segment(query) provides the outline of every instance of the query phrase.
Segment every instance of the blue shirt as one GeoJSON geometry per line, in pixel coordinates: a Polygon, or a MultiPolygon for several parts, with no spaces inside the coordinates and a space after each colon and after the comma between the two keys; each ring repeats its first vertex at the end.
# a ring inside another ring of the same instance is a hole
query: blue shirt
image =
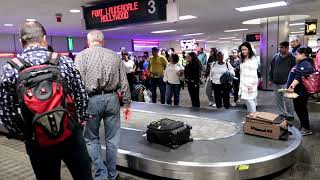
{"type": "MultiPolygon", "coordinates": [[[[18,134],[24,132],[24,126],[25,124],[20,115],[17,111],[20,106],[15,100],[17,99],[16,88],[16,84],[18,77],[18,70],[14,68],[8,63],[3,67],[3,74],[1,75],[0,92],[0,119],[11,134],[18,134]]],[[[62,78],[67,82],[68,86],[72,93],[78,116],[80,120],[88,120],[87,108],[88,102],[88,97],[85,91],[85,88],[81,79],[79,72],[75,68],[72,59],[65,57],[61,57],[58,66],[61,72],[62,78]]],[[[33,66],[43,64],[47,62],[47,56],[49,55],[49,51],[45,48],[40,46],[33,46],[24,50],[18,57],[21,59],[23,59],[33,66]]]]}
{"type": "Polygon", "coordinates": [[[200,53],[198,56],[198,58],[202,65],[206,65],[207,61],[207,55],[204,53],[200,53]]]}
{"type": "Polygon", "coordinates": [[[308,58],[307,58],[298,62],[291,70],[288,77],[287,84],[287,88],[289,88],[289,87],[294,80],[300,81],[299,82],[299,84],[295,87],[294,92],[301,96],[305,96],[308,95],[302,83],[301,77],[309,74],[313,73],[313,69],[312,59],[308,58]]]}

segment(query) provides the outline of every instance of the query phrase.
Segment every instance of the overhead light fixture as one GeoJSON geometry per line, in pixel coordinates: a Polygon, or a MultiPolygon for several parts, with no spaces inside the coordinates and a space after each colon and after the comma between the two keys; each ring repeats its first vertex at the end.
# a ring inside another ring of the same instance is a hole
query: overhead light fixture
{"type": "Polygon", "coordinates": [[[234,32],[243,31],[247,31],[249,29],[234,29],[232,30],[226,30],[223,32],[234,32]]]}
{"type": "Polygon", "coordinates": [[[235,8],[236,10],[241,12],[248,11],[263,9],[277,7],[286,6],[288,5],[286,1],[278,1],[280,2],[275,2],[271,3],[261,4],[250,6],[243,7],[237,8],[235,8]]]}
{"type": "Polygon", "coordinates": [[[297,34],[304,33],[304,31],[294,31],[289,33],[293,34],[297,34]]]}
{"type": "Polygon", "coordinates": [[[220,41],[218,42],[219,44],[224,43],[229,43],[231,41],[220,41]]]}
{"type": "Polygon", "coordinates": [[[231,39],[234,41],[242,41],[242,39],[231,39]]]}
{"type": "Polygon", "coordinates": [[[186,34],[181,36],[192,36],[203,35],[205,33],[194,33],[192,34],[186,34]]]}
{"type": "Polygon", "coordinates": [[[206,41],[210,43],[217,42],[219,41],[217,40],[213,40],[211,41],[206,41]]]}
{"type": "Polygon", "coordinates": [[[174,32],[178,30],[161,30],[159,31],[153,31],[150,33],[154,34],[167,33],[174,32]]]}
{"type": "Polygon", "coordinates": [[[205,39],[200,39],[195,41],[202,42],[206,41],[206,39],[205,39]]]}
{"type": "Polygon", "coordinates": [[[198,17],[191,15],[185,15],[183,16],[179,16],[179,20],[185,20],[198,18],[198,17]]]}
{"type": "Polygon", "coordinates": [[[305,30],[305,28],[298,28],[301,30],[305,30]]]}
{"type": "Polygon", "coordinates": [[[4,24],[5,27],[12,27],[14,25],[12,24],[4,24]]]}
{"type": "Polygon", "coordinates": [[[26,21],[31,22],[35,22],[37,20],[33,19],[26,19],[26,21]]]}
{"type": "Polygon", "coordinates": [[[70,12],[73,13],[80,13],[81,11],[77,9],[71,9],[70,12]]]}
{"type": "Polygon", "coordinates": [[[220,38],[218,39],[223,40],[234,39],[238,37],[225,37],[224,38],[220,38]]]}
{"type": "Polygon", "coordinates": [[[291,23],[293,24],[289,24],[289,26],[298,26],[305,25],[305,23],[291,23]]]}

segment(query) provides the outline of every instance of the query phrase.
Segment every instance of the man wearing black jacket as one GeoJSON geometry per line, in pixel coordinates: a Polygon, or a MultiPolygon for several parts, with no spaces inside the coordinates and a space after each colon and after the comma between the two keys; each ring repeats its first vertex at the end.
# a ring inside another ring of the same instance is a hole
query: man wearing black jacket
{"type": "Polygon", "coordinates": [[[286,41],[279,44],[279,53],[275,54],[271,62],[271,65],[269,75],[269,84],[272,84],[274,90],[277,106],[282,116],[286,117],[287,119],[291,120],[293,119],[294,111],[291,100],[287,98],[284,98],[281,93],[278,92],[279,88],[280,89],[286,88],[286,84],[289,72],[295,64],[295,59],[294,55],[290,52],[289,51],[289,43],[286,41]]]}

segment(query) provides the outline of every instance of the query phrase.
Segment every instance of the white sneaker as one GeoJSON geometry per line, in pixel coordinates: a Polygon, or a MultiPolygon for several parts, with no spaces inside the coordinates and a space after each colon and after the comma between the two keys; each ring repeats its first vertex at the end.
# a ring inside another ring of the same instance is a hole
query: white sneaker
{"type": "Polygon", "coordinates": [[[231,108],[232,107],[235,107],[237,104],[234,102],[230,103],[231,108]]]}
{"type": "Polygon", "coordinates": [[[211,106],[213,107],[216,107],[216,104],[214,103],[213,102],[211,106]]]}

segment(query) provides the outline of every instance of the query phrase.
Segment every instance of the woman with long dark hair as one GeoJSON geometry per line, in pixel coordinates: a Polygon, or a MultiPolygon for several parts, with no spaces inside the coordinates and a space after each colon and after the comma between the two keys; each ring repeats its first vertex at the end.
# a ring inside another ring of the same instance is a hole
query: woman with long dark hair
{"type": "Polygon", "coordinates": [[[197,57],[197,55],[193,52],[191,52],[187,54],[188,63],[185,68],[185,79],[188,84],[188,89],[189,93],[192,103],[192,107],[200,107],[199,91],[200,79],[200,73],[201,67],[200,62],[197,57]]]}
{"type": "Polygon", "coordinates": [[[298,94],[299,95],[297,98],[293,99],[294,107],[294,108],[299,119],[301,123],[301,127],[300,131],[301,135],[305,136],[310,135],[313,133],[310,129],[309,121],[308,108],[307,110],[308,103],[308,99],[310,95],[306,90],[301,80],[302,76],[305,76],[312,73],[314,70],[314,65],[313,61],[310,57],[312,50],[311,48],[301,47],[296,51],[296,55],[295,55],[297,63],[292,69],[289,75],[287,83],[288,87],[288,92],[294,92],[298,94]]]}
{"type": "Polygon", "coordinates": [[[210,79],[210,72],[212,64],[217,60],[217,52],[218,52],[217,48],[211,48],[210,55],[208,59],[207,67],[205,75],[206,77],[206,82],[205,87],[207,98],[208,98],[209,106],[215,106],[214,101],[214,99],[212,93],[213,90],[212,85],[212,79],[210,79]]]}
{"type": "Polygon", "coordinates": [[[239,52],[241,52],[241,56],[240,75],[240,79],[239,94],[241,97],[241,99],[245,100],[248,112],[255,112],[256,110],[256,104],[255,99],[257,98],[258,92],[258,76],[257,72],[258,68],[258,63],[252,48],[251,44],[247,42],[243,42],[239,47],[239,52]]]}

